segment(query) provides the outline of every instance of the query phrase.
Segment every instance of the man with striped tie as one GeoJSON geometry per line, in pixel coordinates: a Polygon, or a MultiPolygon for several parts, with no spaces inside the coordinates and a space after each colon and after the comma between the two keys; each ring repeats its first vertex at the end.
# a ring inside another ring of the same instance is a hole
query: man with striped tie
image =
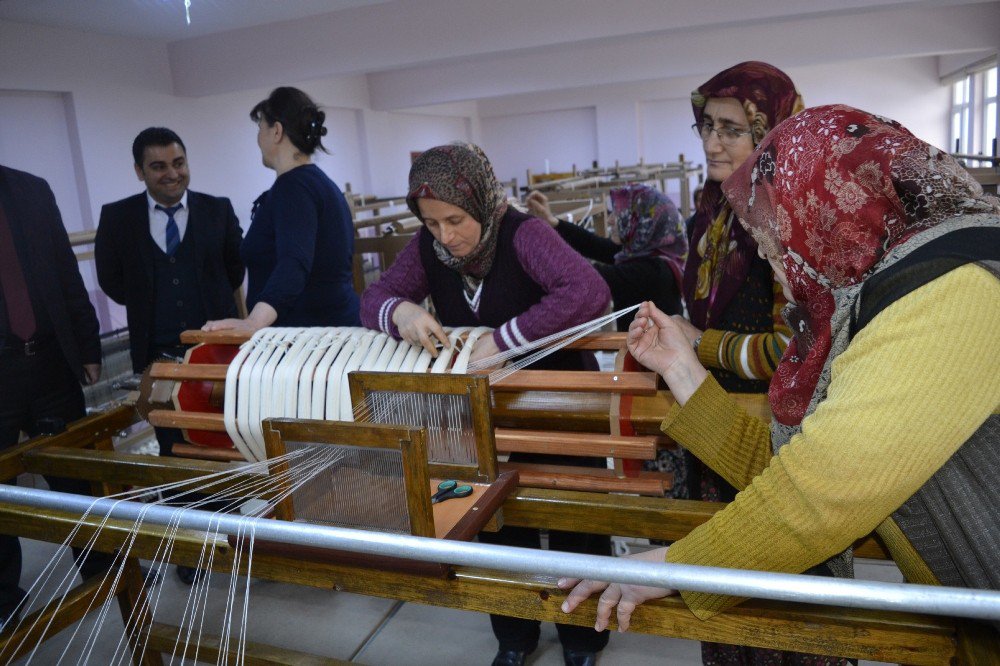
{"type": "MultiPolygon", "coordinates": [[[[138,134],[132,146],[135,172],[147,191],[103,206],[95,243],[95,259],[100,286],[111,299],[126,306],[132,363],[135,372],[142,372],[152,361],[166,357],[182,357],[185,351],[178,337],[183,330],[200,328],[207,320],[238,316],[234,292],[243,283],[244,267],[239,254],[242,232],[229,199],[188,191],[190,176],[185,145],[177,134],[167,128],[149,127],[138,134]]],[[[181,439],[179,430],[156,429],[162,455],[170,455],[173,443],[181,439]]]]}

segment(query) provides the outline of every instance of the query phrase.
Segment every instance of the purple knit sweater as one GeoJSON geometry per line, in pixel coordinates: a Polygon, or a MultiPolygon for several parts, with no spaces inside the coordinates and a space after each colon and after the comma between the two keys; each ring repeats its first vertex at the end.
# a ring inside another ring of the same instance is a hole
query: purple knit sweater
{"type": "MultiPolygon", "coordinates": [[[[501,352],[599,317],[610,303],[610,292],[607,285],[590,263],[574,250],[544,221],[534,218],[522,222],[515,235],[514,246],[518,260],[527,275],[539,285],[545,294],[539,302],[505,323],[494,331],[493,338],[501,352]]],[[[404,300],[419,304],[432,292],[420,258],[418,234],[399,254],[394,264],[382,274],[379,280],[366,289],[361,300],[361,319],[364,326],[386,332],[399,339],[399,333],[392,321],[393,310],[404,300]]]]}

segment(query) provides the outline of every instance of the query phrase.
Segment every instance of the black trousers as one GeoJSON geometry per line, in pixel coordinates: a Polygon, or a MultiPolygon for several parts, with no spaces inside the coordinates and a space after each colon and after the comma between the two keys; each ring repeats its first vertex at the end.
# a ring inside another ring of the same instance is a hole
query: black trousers
{"type": "MultiPolygon", "coordinates": [[[[540,634],[540,621],[492,614],[490,618],[493,631],[499,643],[499,649],[530,652],[537,646],[540,634]]],[[[611,550],[610,536],[549,530],[549,550],[566,552],[610,556],[611,550]]],[[[556,627],[561,645],[566,649],[585,652],[599,652],[608,644],[609,631],[596,632],[592,627],[556,623],[556,627]]],[[[519,527],[505,527],[496,533],[483,532],[479,533],[479,541],[484,543],[540,549],[540,534],[538,529],[519,527]]],[[[592,458],[522,454],[511,454],[511,461],[582,466],[603,466],[603,461],[592,458]]]]}
{"type": "MultiPolygon", "coordinates": [[[[0,450],[5,450],[17,444],[20,432],[24,430],[31,438],[41,433],[39,422],[44,419],[53,418],[69,423],[85,416],[85,405],[82,389],[54,339],[40,341],[34,356],[25,356],[22,350],[9,348],[0,351],[0,450]]],[[[22,561],[20,543],[16,536],[0,535],[0,619],[6,617],[22,599],[25,593],[19,586],[22,561]]],[[[84,578],[106,572],[113,559],[111,555],[93,552],[81,563],[81,549],[73,548],[74,558],[84,578]]],[[[50,488],[57,491],[87,495],[91,494],[90,482],[54,476],[45,476],[50,488]]],[[[7,483],[17,483],[14,478],[7,483]]]]}

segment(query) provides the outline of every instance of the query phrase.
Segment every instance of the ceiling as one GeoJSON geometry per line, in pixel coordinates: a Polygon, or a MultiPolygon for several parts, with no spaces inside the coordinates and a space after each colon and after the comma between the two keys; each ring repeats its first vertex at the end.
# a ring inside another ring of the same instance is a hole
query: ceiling
{"type": "Polygon", "coordinates": [[[0,19],[66,28],[105,34],[175,41],[229,30],[309,17],[345,9],[382,3],[388,0],[189,0],[190,25],[186,20],[185,0],[0,0],[0,19]]]}
{"type": "Polygon", "coordinates": [[[936,56],[948,54],[997,51],[1000,28],[1000,2],[993,0],[757,0],[751,3],[719,0],[190,0],[191,25],[186,24],[184,0],[0,0],[0,20],[36,24],[82,32],[155,40],[166,48],[175,95],[200,96],[309,80],[363,76],[373,109],[402,108],[537,92],[706,75],[740,60],[762,59],[783,67],[832,64],[848,61],[936,56]]]}

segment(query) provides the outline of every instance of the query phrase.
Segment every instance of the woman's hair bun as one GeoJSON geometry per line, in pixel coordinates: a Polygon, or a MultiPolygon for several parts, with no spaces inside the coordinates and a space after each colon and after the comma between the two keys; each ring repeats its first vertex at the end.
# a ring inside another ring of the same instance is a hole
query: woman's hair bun
{"type": "Polygon", "coordinates": [[[250,117],[257,123],[263,118],[270,126],[279,121],[283,124],[286,134],[296,148],[310,155],[318,148],[326,152],[320,139],[327,134],[327,128],[323,126],[326,115],[307,94],[298,89],[290,87],[280,87],[273,90],[267,99],[257,104],[250,113],[250,117]]]}

